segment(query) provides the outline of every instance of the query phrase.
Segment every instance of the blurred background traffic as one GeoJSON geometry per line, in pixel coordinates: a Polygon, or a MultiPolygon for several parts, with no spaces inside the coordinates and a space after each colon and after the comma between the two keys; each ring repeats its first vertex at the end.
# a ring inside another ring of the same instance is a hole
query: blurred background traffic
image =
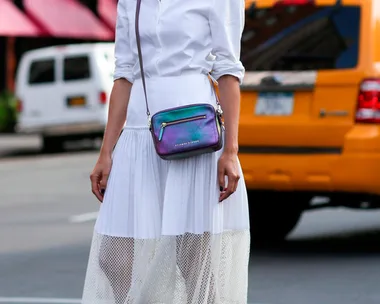
{"type": "MultiPolygon", "coordinates": [[[[380,304],[380,256],[380,100],[380,0],[246,0],[245,28],[242,39],[241,57],[247,73],[241,88],[241,110],[239,131],[240,159],[243,168],[250,204],[252,247],[249,280],[249,304],[380,304]]],[[[97,216],[98,203],[90,191],[89,175],[95,163],[106,120],[114,66],[113,46],[117,0],[0,0],[0,303],[80,303],[81,294],[94,222],[97,216]]]]}

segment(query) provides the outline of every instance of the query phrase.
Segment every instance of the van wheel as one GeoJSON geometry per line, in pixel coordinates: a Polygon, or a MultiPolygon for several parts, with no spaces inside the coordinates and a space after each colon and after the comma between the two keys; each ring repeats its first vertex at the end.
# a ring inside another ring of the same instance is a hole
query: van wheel
{"type": "Polygon", "coordinates": [[[64,149],[64,138],[60,137],[43,136],[43,144],[42,148],[43,152],[48,153],[53,153],[62,152],[64,149]]]}
{"type": "Polygon", "coordinates": [[[302,196],[297,196],[291,193],[263,192],[248,191],[249,205],[251,236],[253,245],[258,244],[272,244],[284,241],[287,235],[295,228],[301,217],[302,213],[307,207],[310,200],[306,197],[302,196]]]}

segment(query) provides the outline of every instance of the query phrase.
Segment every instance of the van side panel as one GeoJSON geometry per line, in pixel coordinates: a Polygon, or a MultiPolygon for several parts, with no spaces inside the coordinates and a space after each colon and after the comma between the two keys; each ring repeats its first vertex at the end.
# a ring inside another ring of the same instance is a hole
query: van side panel
{"type": "Polygon", "coordinates": [[[19,123],[17,129],[21,132],[35,133],[47,135],[65,135],[89,133],[99,133],[103,131],[107,120],[108,104],[112,83],[112,72],[113,62],[103,59],[104,51],[98,51],[104,49],[113,50],[113,44],[82,44],[47,48],[31,51],[25,54],[21,61],[17,74],[16,89],[17,96],[22,102],[24,110],[19,114],[19,123]],[[40,70],[44,71],[46,64],[45,59],[54,59],[54,81],[44,82],[44,74],[39,75],[43,78],[30,82],[30,78],[37,77],[39,73],[33,72],[30,76],[31,67],[37,61],[42,63],[40,70]]]}

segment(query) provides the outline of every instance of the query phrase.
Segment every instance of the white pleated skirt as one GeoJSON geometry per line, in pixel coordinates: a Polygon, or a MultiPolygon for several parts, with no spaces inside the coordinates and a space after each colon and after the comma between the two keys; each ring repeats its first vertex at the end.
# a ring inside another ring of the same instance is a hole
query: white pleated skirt
{"type": "MultiPolygon", "coordinates": [[[[217,163],[222,151],[174,161],[161,160],[157,155],[148,128],[141,80],[136,80],[133,85],[128,108],[127,122],[114,150],[112,168],[104,198],[95,226],[82,300],[84,304],[247,304],[247,296],[249,248],[250,244],[248,202],[244,180],[240,179],[237,191],[221,203],[217,202],[220,194],[217,178],[217,163]]],[[[206,75],[183,75],[179,77],[160,77],[147,79],[149,106],[152,114],[160,110],[192,103],[215,103],[215,96],[206,75]]]]}

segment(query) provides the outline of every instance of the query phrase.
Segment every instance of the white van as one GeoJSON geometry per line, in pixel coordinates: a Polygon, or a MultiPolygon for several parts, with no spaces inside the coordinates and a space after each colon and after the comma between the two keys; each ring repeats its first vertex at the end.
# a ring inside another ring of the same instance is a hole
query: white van
{"type": "Polygon", "coordinates": [[[24,54],[20,62],[16,78],[16,94],[19,104],[19,117],[16,132],[26,134],[40,134],[43,140],[43,150],[51,152],[61,150],[66,140],[85,138],[94,138],[102,136],[107,121],[108,103],[113,83],[112,79],[114,66],[114,43],[92,43],[49,47],[30,51],[24,54]]]}

